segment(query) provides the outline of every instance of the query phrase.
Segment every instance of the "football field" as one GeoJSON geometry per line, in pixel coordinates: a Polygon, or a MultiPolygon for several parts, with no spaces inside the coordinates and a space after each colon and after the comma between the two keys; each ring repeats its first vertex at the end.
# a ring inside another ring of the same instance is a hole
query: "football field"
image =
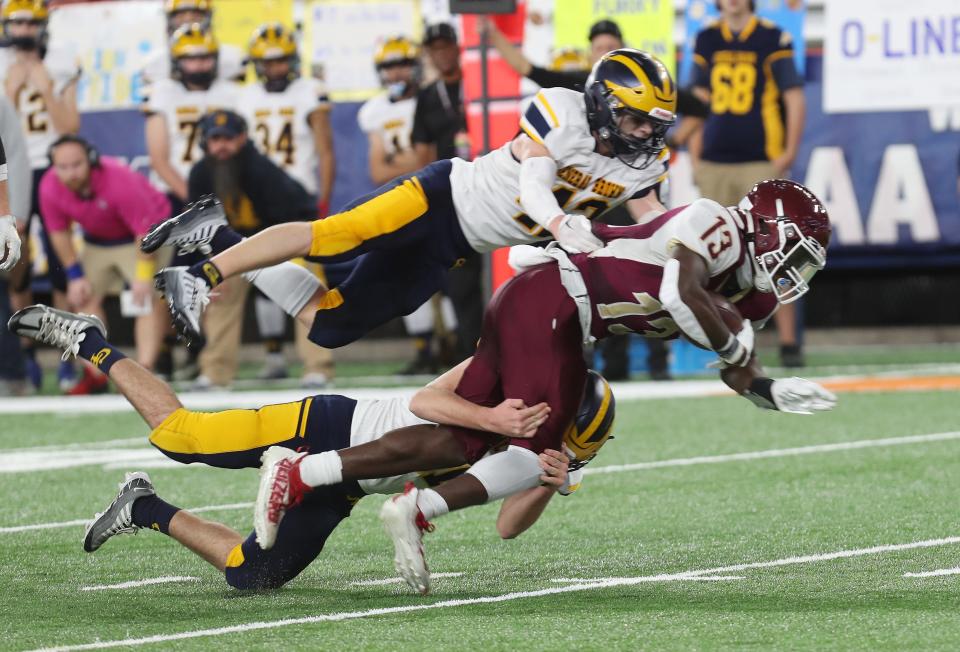
{"type": "Polygon", "coordinates": [[[110,501],[125,470],[147,469],[164,499],[245,532],[250,529],[256,472],[167,465],[146,443],[147,428],[132,411],[4,414],[0,437],[0,648],[9,650],[144,647],[151,649],[313,649],[334,650],[461,649],[503,650],[652,649],[957,649],[960,645],[960,424],[956,375],[924,380],[837,382],[843,391],[836,411],[808,417],[764,412],[733,396],[701,396],[635,400],[649,385],[614,386],[619,398],[615,437],[590,465],[582,489],[570,497],[556,496],[537,525],[516,540],[501,540],[495,531],[496,505],[471,509],[436,520],[437,530],[424,539],[435,578],[433,595],[420,598],[394,578],[391,546],[375,515],[384,497],[366,497],[331,538],[320,558],[297,580],[277,592],[242,594],[230,589],[215,570],[162,534],[148,531],[112,539],[94,555],[81,551],[82,523],[110,501]]]}

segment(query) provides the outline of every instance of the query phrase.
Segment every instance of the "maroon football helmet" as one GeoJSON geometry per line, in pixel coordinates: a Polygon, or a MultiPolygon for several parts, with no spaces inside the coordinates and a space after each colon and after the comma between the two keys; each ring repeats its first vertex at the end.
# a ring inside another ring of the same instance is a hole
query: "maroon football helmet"
{"type": "Polygon", "coordinates": [[[809,282],[816,272],[824,268],[831,229],[828,214],[821,202],[810,190],[798,183],[783,179],[769,179],[756,184],[738,206],[746,215],[748,249],[753,262],[755,288],[762,292],[773,292],[781,305],[796,301],[809,290],[809,282]]]}

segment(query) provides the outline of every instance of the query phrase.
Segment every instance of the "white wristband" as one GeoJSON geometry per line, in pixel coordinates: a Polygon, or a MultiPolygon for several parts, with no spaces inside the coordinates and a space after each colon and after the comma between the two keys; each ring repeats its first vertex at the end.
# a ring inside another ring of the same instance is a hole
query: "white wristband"
{"type": "Polygon", "coordinates": [[[546,228],[550,220],[564,213],[552,191],[556,179],[557,169],[556,161],[546,156],[538,156],[525,159],[521,164],[519,177],[520,197],[520,202],[529,217],[538,224],[546,228]]]}
{"type": "Polygon", "coordinates": [[[16,228],[17,222],[13,215],[8,214],[6,215],[0,216],[0,224],[7,223],[16,228]]]}

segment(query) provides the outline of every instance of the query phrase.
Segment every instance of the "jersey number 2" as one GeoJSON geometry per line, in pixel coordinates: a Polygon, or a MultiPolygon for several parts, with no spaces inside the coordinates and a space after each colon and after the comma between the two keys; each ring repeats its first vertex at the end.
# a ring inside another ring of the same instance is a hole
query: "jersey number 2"
{"type": "Polygon", "coordinates": [[[607,304],[597,304],[597,310],[600,317],[604,319],[615,319],[634,316],[646,318],[651,329],[634,331],[623,324],[615,323],[608,326],[608,332],[616,334],[627,334],[636,332],[645,337],[654,338],[666,338],[678,331],[677,326],[669,315],[649,320],[649,316],[657,313],[664,312],[661,302],[648,293],[633,293],[636,302],[619,302],[607,304]]]}

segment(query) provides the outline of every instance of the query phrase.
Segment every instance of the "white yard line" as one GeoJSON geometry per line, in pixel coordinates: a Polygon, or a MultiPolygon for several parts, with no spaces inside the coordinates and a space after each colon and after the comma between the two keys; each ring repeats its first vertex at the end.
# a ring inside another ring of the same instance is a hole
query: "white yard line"
{"type": "Polygon", "coordinates": [[[960,537],[950,537],[900,544],[884,545],[826,553],[790,557],[769,561],[738,564],[706,569],[637,577],[609,578],[594,582],[475,598],[448,600],[358,611],[333,613],[279,620],[254,622],[216,628],[187,631],[143,637],[46,648],[33,652],[61,652],[143,645],[173,641],[216,636],[323,622],[333,622],[377,616],[474,605],[499,603],[522,599],[646,583],[715,575],[749,569],[766,568],[809,563],[960,543],[960,537]]]}
{"type": "Polygon", "coordinates": [[[910,573],[904,573],[903,577],[908,577],[921,578],[954,575],[960,574],[960,567],[955,568],[941,569],[926,572],[910,573]]]}
{"type": "Polygon", "coordinates": [[[187,582],[195,582],[200,581],[200,578],[191,576],[165,576],[161,577],[125,582],[116,584],[84,586],[79,589],[83,591],[119,590],[144,586],[161,584],[187,582]]]}
{"type": "Polygon", "coordinates": [[[28,452],[56,451],[73,450],[97,449],[104,448],[143,446],[147,440],[145,435],[144,437],[139,437],[97,441],[75,442],[71,442],[59,444],[46,444],[30,447],[24,447],[9,449],[0,449],[0,454],[28,452]]]}
{"type": "Polygon", "coordinates": [[[742,461],[861,449],[955,440],[960,439],[960,431],[876,439],[860,440],[782,449],[775,449],[710,456],[704,456],[628,464],[601,466],[596,467],[590,466],[584,469],[584,474],[596,474],[626,472],[661,468],[742,461]]]}
{"type": "MultiPolygon", "coordinates": [[[[744,576],[726,575],[715,575],[705,576],[680,574],[675,576],[663,576],[654,581],[732,581],[745,579],[744,576]]],[[[578,578],[554,578],[549,581],[560,584],[579,584],[603,582],[612,578],[596,578],[592,579],[578,578]]]]}
{"type": "MultiPolygon", "coordinates": [[[[401,584],[405,581],[400,577],[394,577],[385,579],[356,581],[351,583],[352,586],[381,586],[395,584],[401,584]]],[[[431,573],[431,579],[461,577],[465,573],[459,572],[441,572],[439,573],[431,573]]]]}
{"type": "MultiPolygon", "coordinates": [[[[588,467],[583,470],[587,474],[599,474],[629,472],[662,468],[754,460],[810,454],[935,442],[955,440],[960,439],[960,432],[948,432],[880,439],[861,440],[783,449],[773,449],[713,456],[703,456],[619,465],[588,467]]],[[[25,531],[69,527],[86,523],[86,518],[71,521],[15,526],[0,527],[0,534],[21,532],[25,531]]],[[[210,511],[218,509],[235,509],[237,506],[209,506],[188,511],[210,511]]],[[[177,465],[169,468],[206,468],[201,465],[177,465]]],[[[239,503],[239,505],[251,507],[252,503],[239,503]]]]}
{"type": "MultiPolygon", "coordinates": [[[[42,523],[16,526],[0,527],[0,534],[8,534],[36,530],[54,529],[71,527],[84,525],[90,521],[92,517],[67,521],[42,523]]],[[[200,513],[212,511],[221,511],[241,509],[248,509],[253,506],[253,502],[242,502],[217,505],[202,506],[195,508],[188,508],[187,512],[200,513]]]]}

